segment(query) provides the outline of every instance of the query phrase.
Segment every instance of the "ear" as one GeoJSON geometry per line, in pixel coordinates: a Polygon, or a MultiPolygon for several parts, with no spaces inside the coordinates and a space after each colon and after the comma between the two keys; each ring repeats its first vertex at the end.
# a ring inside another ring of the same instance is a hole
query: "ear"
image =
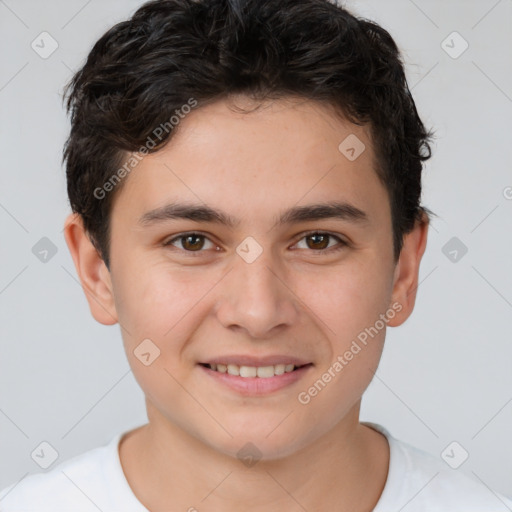
{"type": "Polygon", "coordinates": [[[419,268],[421,260],[426,248],[429,220],[426,214],[424,213],[421,221],[416,221],[415,226],[411,232],[404,236],[404,242],[400,256],[395,269],[392,297],[392,303],[399,303],[403,309],[393,308],[398,312],[393,318],[388,321],[388,325],[393,327],[401,325],[410,315],[414,308],[418,284],[419,268]]]}
{"type": "Polygon", "coordinates": [[[100,255],[90,240],[84,228],[82,220],[78,214],[72,213],[67,217],[64,228],[64,236],[74,262],[76,270],[89,305],[91,313],[98,322],[107,325],[112,325],[118,322],[110,273],[100,255]]]}

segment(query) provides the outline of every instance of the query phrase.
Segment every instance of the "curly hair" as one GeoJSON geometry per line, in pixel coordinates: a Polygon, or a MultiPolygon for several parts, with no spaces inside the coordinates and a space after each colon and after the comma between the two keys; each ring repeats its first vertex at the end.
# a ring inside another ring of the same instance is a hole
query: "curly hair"
{"type": "MultiPolygon", "coordinates": [[[[401,54],[389,33],[376,23],[353,15],[344,8],[328,0],[153,0],[142,5],[129,20],[117,23],[95,43],[84,64],[64,88],[64,100],[71,119],[71,130],[62,153],[66,164],[67,190],[72,210],[80,215],[91,241],[109,269],[109,216],[114,195],[120,192],[122,184],[100,199],[94,191],[105,184],[131,152],[139,150],[158,125],[163,125],[175,111],[194,98],[200,106],[243,93],[257,100],[296,96],[332,105],[348,120],[358,125],[368,125],[375,156],[375,171],[388,192],[392,220],[394,257],[397,262],[403,245],[403,236],[411,231],[417,221],[433,213],[420,205],[422,166],[431,155],[432,131],[427,132],[419,116],[406,80],[401,54]]],[[[149,153],[157,151],[170,141],[175,130],[169,128],[149,153]]]]}

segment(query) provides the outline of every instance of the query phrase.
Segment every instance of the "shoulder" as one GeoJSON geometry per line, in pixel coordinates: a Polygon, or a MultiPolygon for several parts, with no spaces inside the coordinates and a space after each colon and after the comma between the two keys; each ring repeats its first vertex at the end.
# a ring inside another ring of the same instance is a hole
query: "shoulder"
{"type": "Polygon", "coordinates": [[[118,445],[119,433],[108,444],[93,449],[62,462],[48,472],[31,474],[12,484],[8,487],[0,491],[0,511],[5,512],[62,512],[72,510],[76,512],[97,512],[101,502],[105,502],[107,494],[105,489],[113,447],[118,445]]]}
{"type": "Polygon", "coordinates": [[[433,510],[448,511],[464,508],[465,512],[505,512],[512,509],[512,500],[493,490],[475,475],[467,473],[463,470],[450,468],[444,461],[400,441],[400,448],[406,455],[409,465],[411,491],[415,491],[414,498],[411,496],[418,507],[431,507],[435,504],[437,508],[433,510]]]}
{"type": "Polygon", "coordinates": [[[395,438],[382,426],[371,423],[366,424],[386,435],[390,446],[390,464],[386,484],[378,504],[373,512],[387,512],[391,506],[398,509],[402,507],[409,512],[452,512],[456,510],[464,510],[464,512],[512,512],[512,500],[505,496],[493,490],[475,475],[467,473],[460,469],[453,469],[439,457],[434,456],[395,438]]]}

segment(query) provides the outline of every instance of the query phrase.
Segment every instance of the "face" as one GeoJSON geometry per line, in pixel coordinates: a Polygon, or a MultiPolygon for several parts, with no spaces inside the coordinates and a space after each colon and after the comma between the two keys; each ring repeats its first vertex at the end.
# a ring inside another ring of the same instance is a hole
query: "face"
{"type": "MultiPolygon", "coordinates": [[[[291,454],[322,437],[337,425],[357,421],[354,414],[380,360],[387,325],[395,323],[402,305],[392,301],[397,274],[393,259],[391,215],[387,193],[374,171],[374,153],[366,129],[341,120],[327,107],[310,101],[287,99],[264,104],[260,109],[245,114],[233,111],[225,101],[193,110],[180,123],[172,141],[160,151],[144,158],[126,179],[114,201],[111,216],[111,268],[108,277],[113,298],[112,314],[120,324],[129,364],[146,397],[150,422],[161,430],[177,428],[219,452],[234,455],[249,440],[269,459],[291,454]],[[358,157],[338,148],[348,136],[357,137],[366,147],[358,157]]],[[[238,98],[237,105],[252,107],[249,99],[238,98]]]]}

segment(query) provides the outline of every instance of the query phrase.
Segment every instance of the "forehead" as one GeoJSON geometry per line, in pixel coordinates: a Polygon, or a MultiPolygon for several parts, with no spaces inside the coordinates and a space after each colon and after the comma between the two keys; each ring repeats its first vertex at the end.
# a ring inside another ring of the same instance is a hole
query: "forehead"
{"type": "Polygon", "coordinates": [[[366,128],[355,125],[343,119],[329,106],[301,99],[288,98],[260,104],[239,96],[234,102],[225,100],[195,109],[181,120],[170,142],[158,152],[145,156],[125,180],[118,207],[130,205],[130,214],[140,215],[179,199],[189,203],[202,203],[221,210],[229,208],[235,218],[265,218],[274,224],[276,212],[295,205],[316,203],[324,201],[346,201],[376,217],[383,214],[387,203],[387,193],[375,173],[374,151],[366,128]]]}

